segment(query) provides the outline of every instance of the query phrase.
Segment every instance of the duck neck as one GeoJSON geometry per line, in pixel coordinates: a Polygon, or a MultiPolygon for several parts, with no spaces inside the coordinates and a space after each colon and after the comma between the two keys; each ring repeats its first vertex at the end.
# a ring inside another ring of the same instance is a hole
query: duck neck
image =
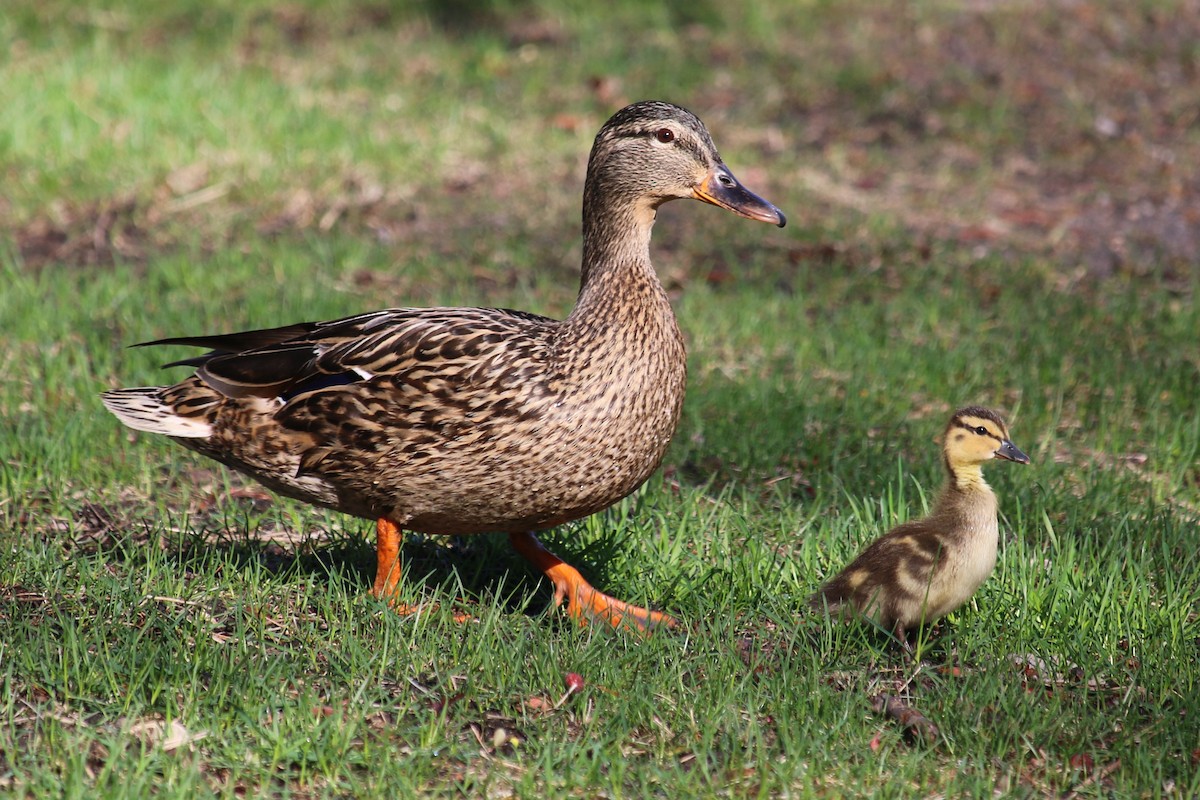
{"type": "Polygon", "coordinates": [[[649,247],[656,211],[650,204],[618,198],[600,200],[591,185],[585,191],[583,215],[583,249],[580,294],[573,316],[601,313],[613,305],[613,297],[618,293],[622,294],[622,303],[627,304],[641,298],[660,296],[665,300],[665,294],[650,261],[649,247]]]}

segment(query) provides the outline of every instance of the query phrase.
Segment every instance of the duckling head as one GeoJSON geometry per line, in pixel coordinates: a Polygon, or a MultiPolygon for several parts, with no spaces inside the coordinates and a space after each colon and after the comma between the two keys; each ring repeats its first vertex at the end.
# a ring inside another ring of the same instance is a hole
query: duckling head
{"type": "Polygon", "coordinates": [[[602,207],[618,213],[623,205],[648,222],[652,222],[655,210],[666,201],[691,198],[715,205],[747,218],[784,226],[787,219],[778,208],[744,187],[723,162],[705,125],[691,111],[662,101],[643,101],[626,107],[610,118],[597,135],[590,155],[584,202],[584,219],[602,207]]]}
{"type": "Polygon", "coordinates": [[[949,421],[943,436],[943,450],[947,465],[951,472],[958,473],[962,468],[977,467],[993,459],[1000,459],[1028,465],[1030,459],[1012,443],[1006,426],[1001,417],[992,410],[976,406],[971,406],[956,411],[949,421]]]}

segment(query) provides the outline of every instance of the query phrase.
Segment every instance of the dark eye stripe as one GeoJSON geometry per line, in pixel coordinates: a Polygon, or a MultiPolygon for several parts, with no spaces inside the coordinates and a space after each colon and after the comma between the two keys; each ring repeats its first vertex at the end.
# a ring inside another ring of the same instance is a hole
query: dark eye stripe
{"type": "Polygon", "coordinates": [[[956,419],[954,422],[955,426],[961,428],[977,435],[985,435],[1002,443],[1004,438],[993,433],[982,426],[975,426],[969,425],[961,419],[956,419]],[[980,433],[976,428],[984,428],[984,432],[980,433]]]}

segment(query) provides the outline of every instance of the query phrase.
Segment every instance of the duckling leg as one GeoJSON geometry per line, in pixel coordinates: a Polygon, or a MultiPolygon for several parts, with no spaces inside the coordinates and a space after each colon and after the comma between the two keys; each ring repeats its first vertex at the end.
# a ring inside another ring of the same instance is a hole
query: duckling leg
{"type": "Polygon", "coordinates": [[[671,617],[665,614],[625,603],[600,592],[590,585],[578,571],[544,548],[532,533],[511,533],[509,537],[514,548],[548,577],[555,586],[554,602],[559,607],[566,598],[568,615],[583,625],[598,620],[617,628],[626,625],[646,633],[658,626],[675,627],[679,624],[671,617]]]}
{"type": "MultiPolygon", "coordinates": [[[[402,570],[399,553],[402,536],[400,527],[387,518],[379,518],[377,522],[377,571],[371,594],[378,599],[385,600],[394,612],[402,616],[408,616],[422,611],[436,609],[436,604],[431,608],[421,605],[411,605],[398,602],[398,585],[402,570]]],[[[467,622],[473,619],[470,615],[462,613],[454,613],[455,622],[467,622]]]]}

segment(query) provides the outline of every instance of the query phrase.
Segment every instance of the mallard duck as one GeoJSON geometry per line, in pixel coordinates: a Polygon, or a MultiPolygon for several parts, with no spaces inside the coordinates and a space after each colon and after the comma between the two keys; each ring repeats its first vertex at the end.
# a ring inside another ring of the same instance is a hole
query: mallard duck
{"type": "Polygon", "coordinates": [[[613,115],[600,130],[591,149],[584,190],[581,286],[576,306],[564,321],[502,308],[395,308],[342,319],[221,335],[169,338],[145,344],[200,346],[211,352],[167,365],[195,367],[194,374],[174,386],[119,389],[102,394],[104,405],[130,428],[161,434],[249,476],[282,495],[377,522],[377,567],[372,593],[405,613],[414,609],[396,603],[401,531],[454,535],[506,532],[514,548],[546,574],[571,618],[643,629],[675,623],[669,616],[614,599],[595,589],[573,568],[542,547],[535,533],[603,510],[637,489],[658,466],[677,426],[685,389],[685,347],[670,304],[651,264],[648,245],[659,205],[688,197],[782,228],[786,218],[776,207],[743,187],[724,164],[704,124],[693,113],[669,103],[650,101],[633,104],[613,115]]]}
{"type": "Polygon", "coordinates": [[[1030,459],[1013,444],[1001,416],[988,409],[973,406],[958,410],[950,419],[942,436],[942,457],[948,477],[929,516],[898,525],[867,547],[853,562],[812,596],[810,603],[815,609],[827,608],[831,616],[856,612],[893,631],[901,642],[906,644],[905,631],[922,623],[937,620],[964,604],[993,571],[997,559],[998,529],[996,496],[983,477],[982,465],[995,458],[1028,465],[1030,459]]]}

